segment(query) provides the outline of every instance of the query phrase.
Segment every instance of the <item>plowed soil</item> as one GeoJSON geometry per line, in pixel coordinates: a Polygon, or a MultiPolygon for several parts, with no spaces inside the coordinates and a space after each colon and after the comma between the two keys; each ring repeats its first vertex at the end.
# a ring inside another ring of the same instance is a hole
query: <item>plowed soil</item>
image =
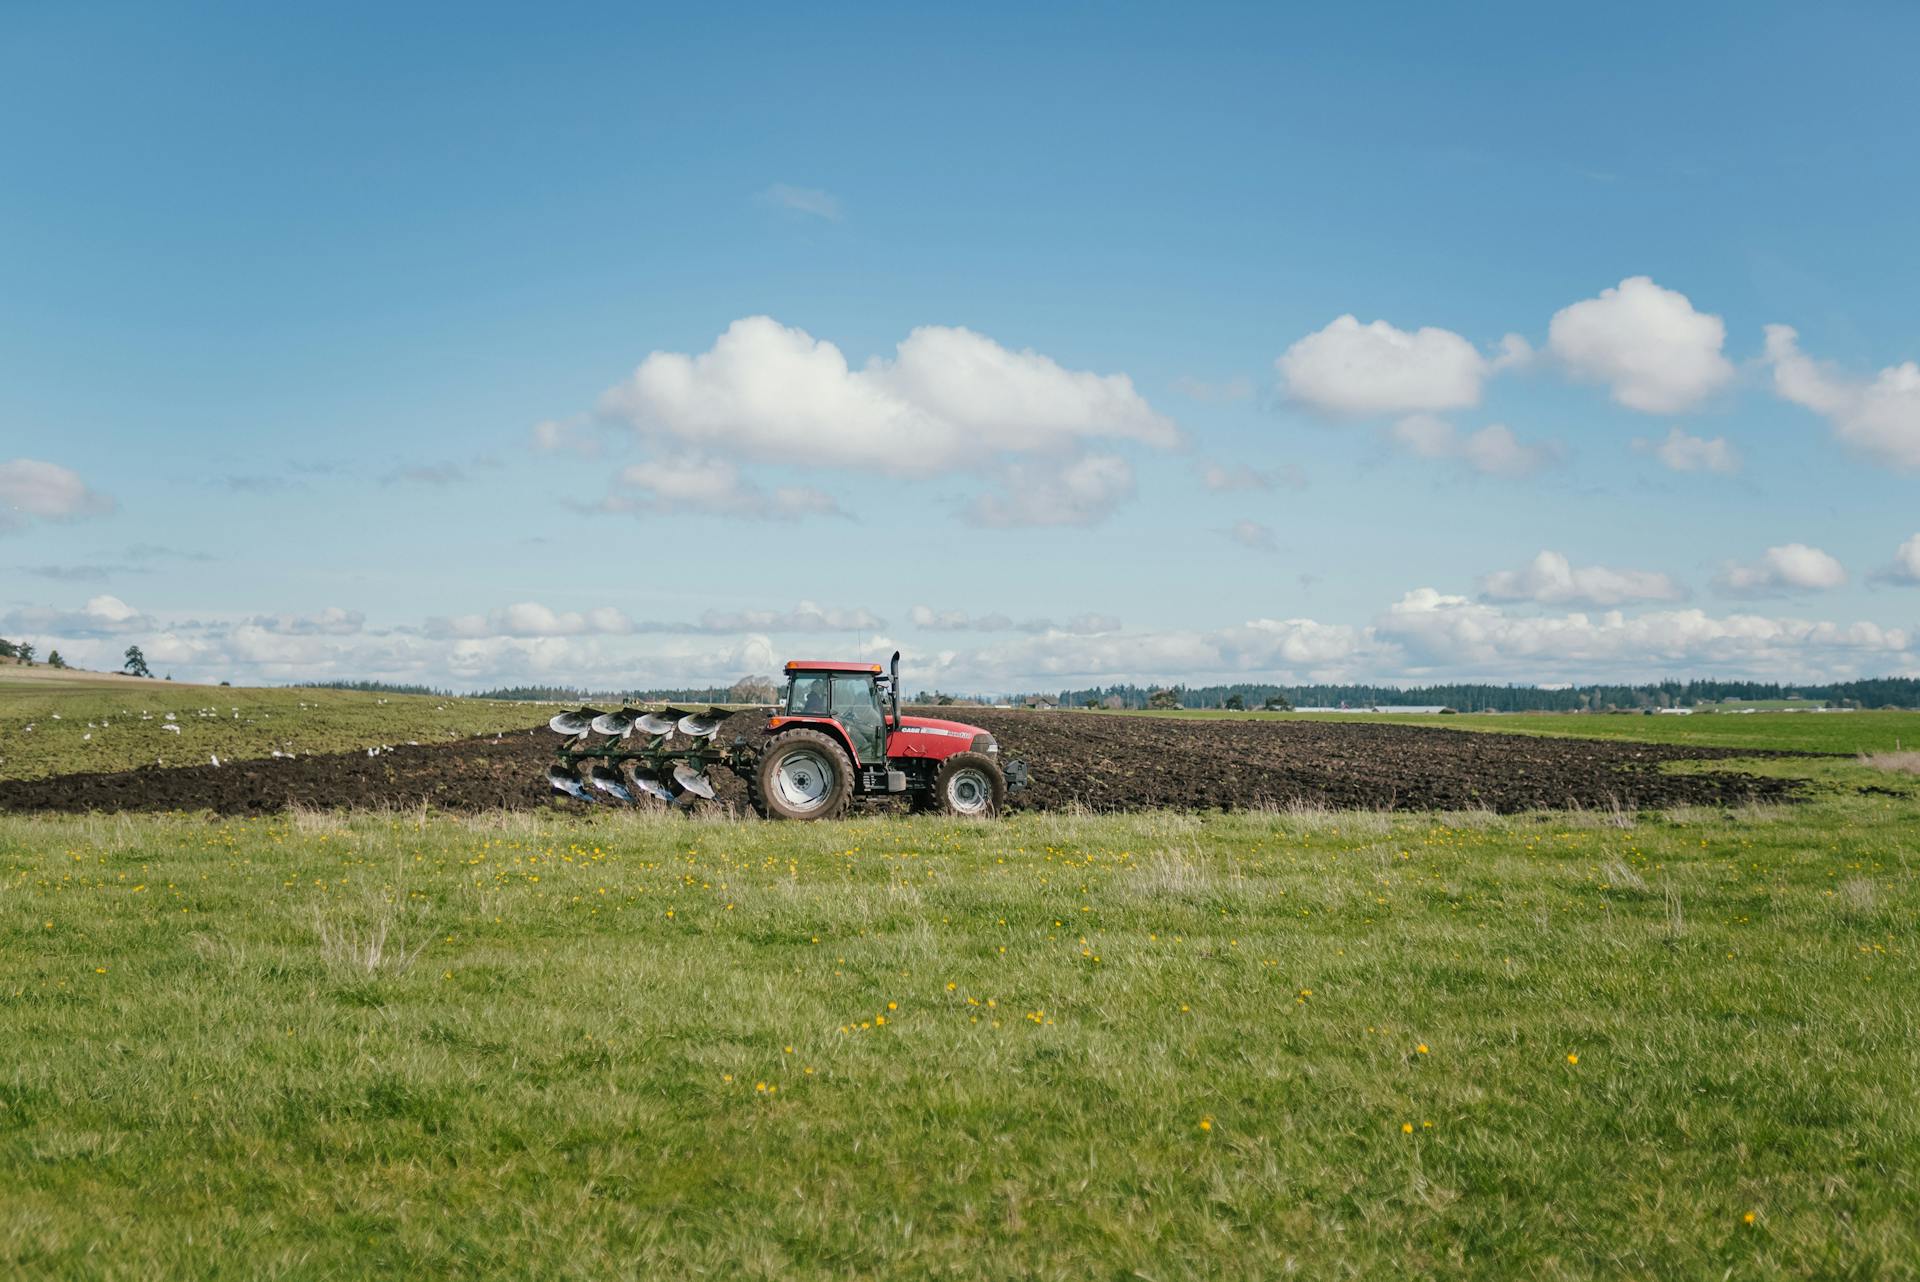
{"type": "MultiPolygon", "coordinates": [[[[1665,763],[1791,754],[1447,730],[1358,722],[1186,720],[1090,714],[941,709],[994,732],[1006,756],[1027,762],[1033,785],[1013,798],[1014,808],[1043,810],[1232,809],[1300,803],[1379,809],[1637,809],[1790,800],[1799,783],[1727,770],[1667,773],[1665,763]]],[[[510,735],[431,746],[402,746],[369,757],[365,752],[0,782],[0,811],[202,811],[247,815],[301,807],[405,808],[423,804],[456,812],[583,805],[552,794],[542,776],[560,740],[543,727],[510,735]]],[[[724,770],[713,771],[719,807],[745,812],[745,786],[724,770]]],[[[719,742],[758,737],[763,715],[742,713],[723,726],[719,742]]]]}

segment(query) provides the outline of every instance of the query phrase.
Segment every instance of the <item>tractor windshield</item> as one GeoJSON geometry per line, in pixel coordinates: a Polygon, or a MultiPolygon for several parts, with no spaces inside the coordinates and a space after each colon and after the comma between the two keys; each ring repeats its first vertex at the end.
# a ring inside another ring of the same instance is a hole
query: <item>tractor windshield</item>
{"type": "Polygon", "coordinates": [[[829,713],[831,680],[826,674],[794,676],[789,685],[787,711],[789,715],[825,716],[829,713]]]}

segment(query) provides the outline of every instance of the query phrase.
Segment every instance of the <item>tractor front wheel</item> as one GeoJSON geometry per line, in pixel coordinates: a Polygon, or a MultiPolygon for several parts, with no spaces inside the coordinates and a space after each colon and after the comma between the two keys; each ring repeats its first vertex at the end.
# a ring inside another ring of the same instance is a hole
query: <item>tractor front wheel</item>
{"type": "Polygon", "coordinates": [[[985,754],[964,752],[945,759],[935,772],[932,794],[932,808],[942,813],[970,817],[995,817],[1004,809],[1007,793],[1006,779],[997,761],[985,754]]]}
{"type": "Polygon", "coordinates": [[[803,820],[832,819],[844,814],[850,801],[853,781],[852,765],[845,751],[829,734],[800,728],[781,735],[765,748],[751,778],[752,800],[757,810],[768,819],[803,820]]]}

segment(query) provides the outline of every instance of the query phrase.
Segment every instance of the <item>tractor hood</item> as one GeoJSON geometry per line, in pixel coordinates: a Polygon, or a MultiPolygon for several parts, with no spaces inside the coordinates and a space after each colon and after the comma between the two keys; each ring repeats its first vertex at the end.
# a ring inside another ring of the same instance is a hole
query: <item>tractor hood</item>
{"type": "Polygon", "coordinates": [[[923,735],[929,738],[949,738],[969,743],[979,736],[990,736],[988,732],[979,727],[955,721],[908,715],[903,715],[897,732],[912,735],[923,735]]]}

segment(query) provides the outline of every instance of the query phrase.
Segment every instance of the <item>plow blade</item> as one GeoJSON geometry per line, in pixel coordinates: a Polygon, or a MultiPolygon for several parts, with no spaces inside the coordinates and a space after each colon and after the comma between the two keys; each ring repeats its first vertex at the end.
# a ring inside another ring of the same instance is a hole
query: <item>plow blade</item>
{"type": "Polygon", "coordinates": [[[596,765],[590,770],[589,781],[592,786],[622,801],[632,802],[634,798],[616,772],[603,765],[596,765]]]}
{"type": "Polygon", "coordinates": [[[590,727],[593,732],[615,738],[623,737],[630,732],[639,713],[632,708],[623,708],[617,712],[605,713],[591,718],[590,727]]]}
{"type": "Polygon", "coordinates": [[[568,736],[577,736],[587,733],[591,730],[594,719],[603,715],[594,709],[583,707],[577,710],[559,713],[550,719],[549,728],[556,733],[568,736]]]}
{"type": "Polygon", "coordinates": [[[639,791],[670,805],[675,799],[672,790],[655,777],[636,773],[631,781],[639,791]]]}
{"type": "Polygon", "coordinates": [[[634,724],[640,732],[651,737],[659,737],[671,734],[675,727],[675,721],[660,713],[648,711],[642,714],[635,720],[634,724]]]}
{"type": "Polygon", "coordinates": [[[708,800],[714,799],[715,793],[712,783],[703,773],[685,764],[675,765],[673,772],[674,781],[683,791],[708,800]]]}
{"type": "Polygon", "coordinates": [[[715,715],[708,713],[694,713],[682,717],[678,723],[678,728],[682,734],[695,739],[710,738],[716,735],[725,718],[725,714],[715,715]]]}
{"type": "Polygon", "coordinates": [[[594,803],[594,799],[585,789],[574,775],[562,767],[556,765],[549,768],[547,778],[553,790],[585,802],[594,803]]]}

